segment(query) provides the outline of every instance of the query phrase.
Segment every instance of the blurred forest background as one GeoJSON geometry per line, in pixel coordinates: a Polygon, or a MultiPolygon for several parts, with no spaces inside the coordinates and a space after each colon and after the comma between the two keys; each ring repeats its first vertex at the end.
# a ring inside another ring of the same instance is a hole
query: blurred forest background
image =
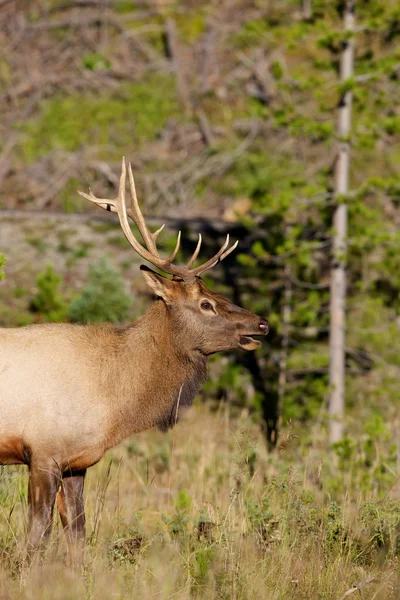
{"type": "MultiPolygon", "coordinates": [[[[265,482],[296,464],[319,499],[326,493],[335,502],[351,493],[359,515],[361,498],[385,498],[384,508],[367,511],[367,550],[356,550],[372,565],[375,549],[393,568],[400,548],[400,514],[388,498],[398,498],[400,467],[400,407],[398,390],[400,370],[400,95],[400,9],[396,0],[359,0],[356,4],[356,26],[352,35],[343,30],[344,1],[318,0],[148,0],[0,0],[0,249],[6,260],[0,291],[0,325],[8,327],[48,321],[111,321],[124,325],[144,313],[151,299],[139,275],[139,262],[112,216],[92,207],[75,193],[91,186],[98,196],[114,196],[123,154],[132,162],[142,207],[151,225],[168,224],[160,242],[167,252],[177,229],[183,229],[184,253],[192,252],[200,231],[205,241],[202,257],[213,254],[227,233],[240,240],[238,251],[207,276],[207,285],[271,321],[271,332],[257,352],[216,356],[202,398],[208,405],[195,408],[207,424],[223,411],[241,432],[245,422],[258,443],[242,442],[240,463],[251,481],[260,464],[265,482]],[[339,201],[347,203],[348,218],[345,436],[328,450],[329,358],[329,293],[334,211],[339,201]],[[344,141],[351,144],[350,187],[347,195],[337,198],[334,181],[338,144],[338,107],[349,90],[353,97],[351,134],[344,141]],[[343,82],[339,76],[340,55],[350,35],[355,42],[354,75],[343,82]],[[309,461],[323,460],[330,474],[323,483],[311,468],[309,461]],[[267,456],[262,439],[274,453],[267,456]]],[[[324,531],[342,558],[360,533],[344,529],[342,509],[336,504],[321,515],[306,513],[314,503],[299,490],[295,512],[305,519],[285,524],[301,538],[307,519],[329,524],[324,531]]],[[[265,508],[261,483],[258,500],[243,504],[244,519],[266,545],[279,522],[265,508]]],[[[336,597],[334,583],[324,597],[311,587],[303,594],[288,578],[289,598],[336,597]]],[[[176,505],[178,529],[169,535],[184,535],[188,522],[180,520],[189,506],[181,497],[176,505]]],[[[206,551],[197,582],[204,591],[212,559],[206,551]]],[[[246,584],[231,590],[215,597],[246,597],[246,584]]],[[[370,597],[398,597],[393,583],[370,597]]],[[[294,480],[291,473],[282,489],[288,494],[294,480]]]]}

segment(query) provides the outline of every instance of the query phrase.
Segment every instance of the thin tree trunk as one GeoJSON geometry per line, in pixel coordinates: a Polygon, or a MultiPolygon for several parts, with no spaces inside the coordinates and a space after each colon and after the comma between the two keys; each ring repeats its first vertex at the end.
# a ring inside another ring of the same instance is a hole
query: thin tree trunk
{"type": "MultiPolygon", "coordinates": [[[[330,368],[329,439],[331,444],[342,439],[345,396],[345,317],[346,283],[347,220],[347,207],[344,198],[348,191],[350,151],[349,137],[351,124],[352,91],[348,90],[342,95],[339,107],[338,131],[339,143],[335,177],[335,194],[339,201],[334,214],[333,223],[334,232],[331,271],[330,300],[330,368]]],[[[354,40],[350,36],[344,44],[341,57],[340,70],[340,77],[341,83],[348,81],[353,75],[354,51],[354,40]]],[[[344,11],[344,29],[349,32],[354,31],[354,8],[355,0],[346,0],[344,11]]]]}
{"type": "Polygon", "coordinates": [[[312,0],[303,0],[302,4],[303,14],[303,19],[307,21],[311,20],[312,16],[312,0]]]}
{"type": "Polygon", "coordinates": [[[186,114],[190,114],[191,110],[190,95],[183,71],[180,58],[181,54],[180,48],[178,46],[178,39],[175,22],[171,17],[167,21],[165,30],[166,36],[166,47],[169,60],[170,59],[176,79],[177,91],[183,108],[186,114]]]}
{"type": "MultiPolygon", "coordinates": [[[[281,347],[279,361],[279,369],[278,392],[279,400],[281,405],[286,388],[287,378],[287,365],[289,341],[290,324],[292,308],[291,304],[292,302],[292,283],[287,274],[286,275],[285,280],[284,303],[282,313],[282,334],[281,347]]],[[[286,274],[288,270],[286,266],[285,271],[286,274]]]]}

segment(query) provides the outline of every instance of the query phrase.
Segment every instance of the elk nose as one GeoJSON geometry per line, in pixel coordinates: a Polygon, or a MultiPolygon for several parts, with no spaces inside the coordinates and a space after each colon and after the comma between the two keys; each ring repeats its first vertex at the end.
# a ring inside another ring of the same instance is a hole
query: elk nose
{"type": "Polygon", "coordinates": [[[259,329],[265,333],[266,334],[268,333],[269,329],[269,325],[268,321],[264,320],[262,320],[259,325],[259,329]]]}

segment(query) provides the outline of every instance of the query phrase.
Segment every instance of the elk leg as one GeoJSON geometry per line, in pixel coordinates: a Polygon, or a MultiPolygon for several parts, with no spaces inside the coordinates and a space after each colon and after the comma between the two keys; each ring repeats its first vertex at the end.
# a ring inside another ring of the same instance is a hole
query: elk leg
{"type": "Polygon", "coordinates": [[[48,463],[38,464],[33,461],[30,466],[29,477],[29,487],[28,492],[29,514],[28,555],[29,557],[38,550],[43,550],[50,534],[52,529],[53,513],[55,501],[60,482],[60,472],[56,465],[49,465],[48,463]]]}
{"type": "Polygon", "coordinates": [[[85,518],[83,496],[84,482],[86,470],[75,472],[67,472],[63,474],[60,488],[58,492],[57,500],[58,508],[61,520],[67,540],[69,554],[72,563],[76,562],[78,563],[82,562],[85,533],[85,518]]]}

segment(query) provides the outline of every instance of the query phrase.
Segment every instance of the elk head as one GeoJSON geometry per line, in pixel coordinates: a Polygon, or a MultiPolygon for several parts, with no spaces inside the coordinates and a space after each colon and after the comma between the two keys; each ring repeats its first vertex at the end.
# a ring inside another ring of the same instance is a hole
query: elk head
{"type": "Polygon", "coordinates": [[[171,320],[171,328],[178,347],[185,351],[198,351],[205,355],[209,355],[219,351],[235,349],[253,350],[259,346],[260,342],[253,339],[252,335],[267,335],[270,326],[267,321],[250,312],[235,305],[224,297],[209,290],[199,276],[220,262],[236,248],[238,241],[229,247],[229,234],[220,250],[210,259],[201,265],[193,267],[200,250],[202,238],[200,233],[195,251],[186,266],[178,266],[172,263],[179,249],[181,232],[178,233],[176,245],[170,256],[164,259],[160,256],[156,244],[157,238],[164,226],[153,232],[148,229],[138,203],[132,171],[129,163],[128,170],[131,205],[127,207],[125,194],[126,182],[126,166],[123,158],[121,177],[117,196],[114,200],[98,198],[89,190],[89,194],[79,192],[80,195],[107,210],[117,213],[123,231],[129,243],[139,255],[165,273],[173,276],[171,280],[141,265],[141,271],[147,283],[159,299],[164,303],[171,320]],[[138,228],[146,247],[136,240],[129,225],[128,216],[132,219],[138,228]]]}

